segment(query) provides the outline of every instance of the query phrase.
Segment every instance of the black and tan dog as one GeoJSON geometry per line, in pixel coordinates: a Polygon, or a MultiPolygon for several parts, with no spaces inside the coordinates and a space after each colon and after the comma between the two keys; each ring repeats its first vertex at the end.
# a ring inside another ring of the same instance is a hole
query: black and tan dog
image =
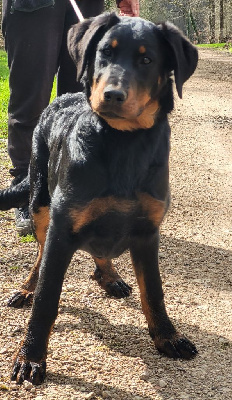
{"type": "Polygon", "coordinates": [[[29,302],[35,289],[32,311],[26,335],[16,358],[12,379],[21,382],[28,378],[36,385],[44,380],[49,335],[56,318],[64,275],[74,252],[79,249],[89,252],[96,262],[95,279],[108,294],[118,297],[129,296],[131,289],[120,277],[110,261],[129,248],[141,295],[142,307],[148,323],[150,334],[158,350],[171,357],[189,359],[196,354],[195,346],[175,329],[166,313],[158,264],[159,228],[169,205],[169,143],[170,129],[166,115],[173,109],[173,98],[171,72],[174,71],[177,93],[182,97],[182,86],[195,70],[197,63],[197,51],[175,26],[168,24],[157,25],[139,18],[120,18],[115,13],[102,15],[73,26],[68,38],[70,52],[77,65],[78,79],[82,78],[87,93],[68,94],[54,101],[44,112],[34,133],[30,171],[30,190],[28,179],[0,193],[0,209],[7,209],[25,204],[30,193],[30,209],[39,246],[39,256],[33,269],[23,288],[10,299],[9,306],[18,307],[29,302]]]}

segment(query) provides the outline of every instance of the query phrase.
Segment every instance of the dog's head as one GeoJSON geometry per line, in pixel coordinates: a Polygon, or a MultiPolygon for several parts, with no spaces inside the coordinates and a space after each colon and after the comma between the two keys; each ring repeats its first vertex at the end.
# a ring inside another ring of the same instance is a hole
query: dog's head
{"type": "Polygon", "coordinates": [[[184,83],[192,74],[196,67],[198,59],[197,51],[175,26],[169,23],[157,25],[140,18],[119,17],[114,13],[106,13],[73,26],[69,31],[68,40],[69,51],[77,66],[77,79],[82,79],[86,87],[87,95],[93,110],[112,127],[121,130],[132,130],[140,128],[149,128],[154,125],[155,116],[160,108],[162,96],[168,83],[171,71],[174,71],[176,87],[179,97],[182,97],[182,87],[184,83]]]}

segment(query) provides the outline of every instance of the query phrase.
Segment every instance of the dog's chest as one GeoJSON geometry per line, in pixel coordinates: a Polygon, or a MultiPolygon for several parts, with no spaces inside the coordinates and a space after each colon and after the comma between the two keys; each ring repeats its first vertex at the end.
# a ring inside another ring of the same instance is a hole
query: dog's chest
{"type": "Polygon", "coordinates": [[[86,206],[74,208],[70,211],[73,232],[78,235],[82,248],[97,257],[116,257],[129,247],[131,241],[136,236],[142,236],[152,234],[160,224],[163,218],[165,211],[165,206],[164,202],[155,199],[146,193],[137,193],[134,199],[128,199],[111,196],[93,199],[86,206]]]}
{"type": "Polygon", "coordinates": [[[144,137],[135,133],[119,133],[109,134],[105,140],[105,145],[102,157],[104,161],[104,167],[107,178],[108,191],[114,195],[127,198],[133,196],[136,192],[140,192],[144,182],[148,175],[154,156],[154,148],[150,142],[144,137]]]}
{"type": "Polygon", "coordinates": [[[67,194],[71,224],[71,229],[78,239],[80,247],[96,257],[116,257],[129,247],[131,242],[135,236],[144,236],[153,234],[162,221],[166,208],[164,201],[156,200],[164,197],[155,195],[153,174],[157,148],[156,144],[157,139],[149,133],[142,135],[137,133],[105,132],[89,136],[82,148],[81,141],[77,141],[75,155],[78,154],[78,160],[74,161],[70,170],[67,175],[69,185],[65,184],[63,190],[67,194]],[[73,188],[66,192],[66,186],[70,187],[70,182],[73,188]]]}

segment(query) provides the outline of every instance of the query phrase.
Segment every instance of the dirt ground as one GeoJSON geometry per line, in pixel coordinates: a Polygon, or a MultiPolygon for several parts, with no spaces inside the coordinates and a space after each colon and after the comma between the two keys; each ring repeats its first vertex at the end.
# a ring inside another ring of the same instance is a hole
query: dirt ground
{"type": "MultiPolygon", "coordinates": [[[[73,259],[65,280],[59,308],[59,314],[50,340],[46,381],[42,386],[34,388],[28,382],[21,387],[9,383],[9,377],[13,355],[20,343],[29,313],[28,309],[10,309],[6,307],[6,301],[28,274],[37,252],[36,243],[22,243],[15,233],[13,212],[0,213],[0,321],[0,399],[63,399],[67,400],[98,399],[129,400],[232,400],[232,293],[231,254],[232,236],[232,211],[231,207],[232,183],[232,56],[224,52],[201,50],[198,70],[184,87],[183,100],[176,99],[176,107],[170,119],[172,127],[171,174],[172,205],[161,230],[160,265],[168,312],[177,327],[196,344],[199,354],[192,361],[170,360],[157,353],[148,334],[147,325],[141,309],[138,289],[128,254],[124,254],[115,263],[121,275],[133,288],[132,296],[125,300],[110,299],[89,277],[93,273],[94,264],[87,254],[78,252],[73,259]]],[[[9,166],[6,150],[6,141],[1,141],[0,187],[4,188],[9,181],[7,171],[9,166]]]]}

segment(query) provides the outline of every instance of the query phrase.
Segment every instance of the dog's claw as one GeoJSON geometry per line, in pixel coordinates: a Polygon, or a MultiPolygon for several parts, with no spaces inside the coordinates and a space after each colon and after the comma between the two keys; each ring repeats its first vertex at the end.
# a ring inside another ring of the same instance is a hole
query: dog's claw
{"type": "Polygon", "coordinates": [[[32,364],[31,381],[34,385],[38,385],[42,383],[44,381],[46,374],[46,362],[44,361],[39,364],[34,363],[30,363],[32,364]]]}
{"type": "Polygon", "coordinates": [[[11,381],[15,381],[17,380],[17,376],[19,372],[21,365],[19,361],[17,359],[16,361],[13,368],[11,379],[11,381]]]}
{"type": "Polygon", "coordinates": [[[21,308],[24,306],[29,306],[32,304],[33,296],[33,292],[21,291],[14,293],[7,303],[7,306],[17,308],[21,308]]]}
{"type": "Polygon", "coordinates": [[[30,381],[33,385],[38,385],[42,384],[45,378],[46,374],[46,361],[43,361],[39,363],[31,362],[27,361],[25,362],[21,362],[17,359],[14,365],[12,375],[10,380],[15,381],[19,384],[21,384],[26,380],[30,381]]]}
{"type": "Polygon", "coordinates": [[[194,344],[190,342],[187,338],[183,337],[184,338],[180,338],[175,345],[179,354],[180,354],[180,357],[184,359],[188,359],[192,358],[198,353],[196,348],[194,344]]]}

